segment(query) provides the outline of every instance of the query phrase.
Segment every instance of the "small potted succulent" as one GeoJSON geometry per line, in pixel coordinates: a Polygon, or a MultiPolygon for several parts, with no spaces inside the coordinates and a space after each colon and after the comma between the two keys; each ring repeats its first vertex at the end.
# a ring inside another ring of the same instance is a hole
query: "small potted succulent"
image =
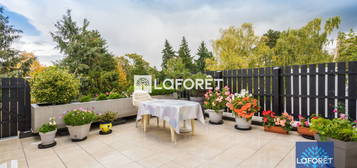
{"type": "Polygon", "coordinates": [[[112,126],[112,122],[117,119],[118,115],[117,113],[113,112],[107,112],[103,114],[98,114],[97,117],[97,122],[101,123],[100,124],[100,130],[99,134],[103,135],[110,134],[112,133],[112,129],[111,131],[112,126]]]}
{"type": "Polygon", "coordinates": [[[228,86],[225,86],[221,91],[217,86],[214,91],[210,90],[209,91],[205,93],[204,98],[205,98],[203,106],[204,106],[205,110],[209,115],[209,122],[212,124],[223,124],[222,116],[225,108],[228,101],[231,101],[231,95],[228,86]]]}
{"type": "Polygon", "coordinates": [[[277,133],[284,134],[288,134],[291,129],[292,129],[293,117],[286,112],[285,112],[280,116],[275,116],[275,113],[271,111],[263,111],[263,113],[264,131],[272,132],[277,133]]]}
{"type": "Polygon", "coordinates": [[[64,115],[64,122],[66,125],[70,134],[70,138],[75,142],[77,141],[81,141],[86,139],[89,133],[90,127],[92,122],[95,121],[96,115],[95,113],[89,110],[83,108],[79,108],[68,112],[64,115]]]}
{"type": "Polygon", "coordinates": [[[41,143],[38,146],[39,149],[42,149],[52,147],[56,145],[55,137],[56,135],[57,130],[57,126],[54,118],[52,117],[51,116],[48,123],[42,125],[39,129],[39,134],[41,139],[41,143]]]}
{"type": "Polygon", "coordinates": [[[257,99],[253,98],[252,94],[248,94],[250,93],[244,89],[238,94],[237,92],[232,98],[232,101],[227,103],[227,107],[231,110],[232,110],[234,115],[235,115],[235,119],[237,124],[234,128],[241,130],[250,130],[251,128],[251,124],[252,118],[256,112],[258,112],[260,108],[259,107],[257,103],[257,99]]]}
{"type": "MultiPolygon", "coordinates": [[[[316,133],[316,131],[311,130],[310,127],[311,123],[304,117],[300,115],[297,117],[299,118],[299,122],[296,123],[297,129],[297,131],[302,137],[313,140],[315,139],[314,137],[316,133]]],[[[319,117],[315,115],[312,115],[310,119],[311,120],[317,119],[319,117]]]]}

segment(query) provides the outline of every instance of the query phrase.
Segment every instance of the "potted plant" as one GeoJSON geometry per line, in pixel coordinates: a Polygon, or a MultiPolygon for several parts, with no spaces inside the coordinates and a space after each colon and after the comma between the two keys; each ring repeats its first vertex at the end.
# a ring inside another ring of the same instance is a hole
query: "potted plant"
{"type": "Polygon", "coordinates": [[[253,98],[251,94],[250,94],[244,89],[238,94],[236,93],[232,98],[231,102],[228,102],[227,105],[228,108],[233,111],[237,125],[235,127],[240,130],[250,130],[251,128],[251,123],[254,113],[258,112],[259,108],[258,103],[257,105],[257,100],[253,98]]]}
{"type": "Polygon", "coordinates": [[[100,130],[99,134],[103,135],[110,134],[112,133],[112,129],[111,131],[112,126],[112,122],[117,119],[117,113],[113,112],[105,112],[107,113],[97,115],[97,122],[101,123],[100,124],[100,130]]]}
{"type": "Polygon", "coordinates": [[[41,140],[41,142],[38,146],[39,149],[42,149],[52,147],[56,145],[55,137],[57,130],[57,126],[54,118],[52,117],[51,116],[48,123],[42,125],[39,129],[39,133],[41,140]]]}
{"type": "MultiPolygon", "coordinates": [[[[297,129],[297,131],[302,137],[313,140],[315,139],[314,137],[316,133],[316,131],[311,130],[310,127],[311,123],[304,117],[300,115],[297,117],[299,118],[299,122],[296,123],[297,129]]],[[[312,115],[311,119],[310,120],[316,119],[319,118],[315,115],[312,115]]]]}
{"type": "Polygon", "coordinates": [[[277,133],[284,134],[288,134],[291,129],[292,129],[293,117],[286,112],[285,112],[280,116],[275,116],[275,113],[271,111],[263,111],[263,113],[264,131],[272,132],[277,133]]]}
{"type": "Polygon", "coordinates": [[[340,118],[330,119],[320,118],[312,120],[311,129],[318,132],[320,137],[319,141],[330,141],[334,142],[334,159],[335,167],[355,167],[357,164],[357,129],[356,125],[357,121],[352,122],[347,118],[345,114],[340,116],[340,118]]]}
{"type": "Polygon", "coordinates": [[[214,124],[223,124],[222,116],[225,108],[228,101],[231,101],[231,95],[228,86],[225,86],[222,90],[222,92],[217,86],[214,91],[210,90],[209,91],[205,93],[204,98],[205,98],[203,106],[204,106],[205,110],[209,115],[209,123],[214,124]]]}
{"type": "Polygon", "coordinates": [[[81,141],[86,139],[89,133],[91,123],[95,120],[96,116],[92,111],[84,109],[85,108],[78,108],[80,109],[75,109],[66,113],[64,116],[64,122],[66,125],[70,134],[70,138],[74,141],[81,141]]]}

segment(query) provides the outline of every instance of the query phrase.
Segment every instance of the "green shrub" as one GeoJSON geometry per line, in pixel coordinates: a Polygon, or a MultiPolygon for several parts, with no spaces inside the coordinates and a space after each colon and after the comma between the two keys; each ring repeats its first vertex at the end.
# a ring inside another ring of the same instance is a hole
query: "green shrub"
{"type": "Polygon", "coordinates": [[[162,86],[162,89],[153,89],[151,93],[151,95],[166,95],[174,93],[176,91],[173,89],[164,89],[162,86]]]}
{"type": "Polygon", "coordinates": [[[80,102],[87,102],[91,101],[92,97],[91,99],[91,96],[83,96],[80,98],[80,102]]]}
{"type": "Polygon", "coordinates": [[[96,120],[96,115],[94,112],[81,108],[78,109],[75,109],[66,113],[64,116],[64,123],[67,125],[74,126],[78,126],[88,124],[96,120]]]}
{"type": "Polygon", "coordinates": [[[96,97],[97,102],[98,101],[103,100],[107,100],[107,95],[102,93],[100,94],[96,97]]]}
{"type": "Polygon", "coordinates": [[[78,79],[76,79],[74,75],[67,72],[66,70],[55,67],[49,67],[43,71],[36,73],[31,81],[31,91],[32,95],[38,103],[60,104],[69,103],[73,100],[78,97],[79,93],[79,86],[80,84],[78,79]]]}
{"type": "Polygon", "coordinates": [[[107,113],[97,115],[97,119],[96,121],[101,123],[112,122],[118,118],[118,114],[114,112],[105,112],[107,113]]]}
{"type": "Polygon", "coordinates": [[[47,123],[45,124],[44,124],[39,128],[39,132],[44,133],[50,132],[56,130],[57,126],[56,128],[56,125],[51,125],[47,123]]]}
{"type": "Polygon", "coordinates": [[[107,98],[110,99],[115,99],[124,98],[125,96],[120,94],[116,92],[111,92],[108,96],[107,98]]]}
{"type": "Polygon", "coordinates": [[[326,140],[327,137],[344,141],[357,141],[357,128],[354,127],[354,123],[346,119],[337,118],[330,120],[331,119],[319,118],[318,119],[314,119],[311,121],[312,123],[310,127],[313,130],[318,132],[319,133],[322,140],[326,140]]]}

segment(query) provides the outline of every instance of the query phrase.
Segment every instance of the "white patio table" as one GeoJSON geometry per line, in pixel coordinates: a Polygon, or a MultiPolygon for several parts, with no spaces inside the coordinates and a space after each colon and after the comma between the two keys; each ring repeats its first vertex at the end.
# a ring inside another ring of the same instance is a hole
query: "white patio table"
{"type": "Polygon", "coordinates": [[[175,131],[178,135],[180,132],[180,121],[190,120],[191,124],[192,134],[194,134],[195,125],[194,124],[194,119],[196,119],[202,123],[205,124],[204,117],[202,111],[201,105],[199,103],[190,101],[180,100],[173,100],[157,99],[152,100],[140,102],[137,116],[137,120],[143,118],[144,126],[144,132],[146,132],[147,125],[150,115],[155,116],[164,121],[164,128],[166,122],[170,125],[171,135],[171,140],[176,143],[175,131]]]}

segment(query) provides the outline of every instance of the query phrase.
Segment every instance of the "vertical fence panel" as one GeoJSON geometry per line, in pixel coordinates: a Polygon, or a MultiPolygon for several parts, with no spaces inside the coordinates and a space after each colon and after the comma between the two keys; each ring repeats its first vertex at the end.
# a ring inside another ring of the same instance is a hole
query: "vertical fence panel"
{"type": "Polygon", "coordinates": [[[308,83],[310,83],[309,88],[310,88],[309,93],[310,109],[310,115],[315,114],[316,114],[316,65],[310,65],[309,68],[309,78],[310,82],[308,83]]]}
{"type": "Polygon", "coordinates": [[[25,103],[24,105],[25,99],[25,83],[24,79],[18,79],[18,85],[19,87],[17,91],[18,91],[18,122],[21,124],[18,124],[19,128],[17,128],[21,131],[25,131],[25,125],[26,121],[23,119],[27,119],[25,117],[25,103]]]}
{"type": "Polygon", "coordinates": [[[281,111],[280,104],[281,106],[280,95],[280,69],[281,68],[277,67],[273,69],[272,75],[272,88],[273,102],[273,109],[272,109],[277,115],[281,115],[281,111]]]}
{"type": "Polygon", "coordinates": [[[254,69],[253,70],[253,86],[254,84],[253,91],[253,95],[256,97],[258,97],[259,93],[258,88],[258,83],[259,85],[258,80],[259,73],[257,68],[256,68],[254,69]]]}
{"type": "Polygon", "coordinates": [[[224,69],[223,74],[223,85],[227,85],[228,81],[227,83],[228,80],[227,75],[228,74],[226,69],[225,71],[224,69]]]}
{"type": "Polygon", "coordinates": [[[291,101],[292,97],[291,92],[292,88],[291,90],[291,68],[292,67],[288,66],[286,68],[285,66],[285,71],[284,73],[285,79],[286,101],[286,112],[290,114],[292,113],[291,106],[291,101]]]}
{"type": "Polygon", "coordinates": [[[334,107],[335,87],[335,63],[328,63],[328,80],[327,84],[328,84],[327,90],[328,102],[328,111],[327,113],[329,118],[333,118],[335,117],[334,113],[332,113],[334,107]]]}
{"type": "Polygon", "coordinates": [[[2,109],[2,129],[1,131],[2,135],[0,136],[4,137],[8,137],[10,134],[9,118],[10,112],[10,94],[9,92],[10,82],[9,78],[3,78],[2,81],[3,92],[2,93],[2,102],[3,100],[2,109]]]}
{"type": "Polygon", "coordinates": [[[307,99],[307,65],[302,65],[301,68],[301,72],[300,70],[301,74],[301,115],[304,116],[308,116],[307,112],[308,108],[307,99]]]}
{"type": "Polygon", "coordinates": [[[252,93],[252,79],[253,81],[252,74],[252,69],[248,69],[248,74],[247,78],[248,84],[248,89],[249,93],[252,93]]]}
{"type": "MultiPolygon", "coordinates": [[[[232,78],[232,70],[229,70],[227,76],[228,74],[227,86],[231,88],[232,86],[233,88],[232,81],[233,81],[232,78]]],[[[225,86],[226,86],[226,85],[225,84],[225,86]]]]}
{"type": "Polygon", "coordinates": [[[356,108],[357,90],[357,62],[349,62],[348,67],[348,95],[349,99],[348,104],[348,111],[349,117],[353,119],[354,120],[356,120],[356,108]]]}
{"type": "Polygon", "coordinates": [[[265,73],[265,69],[264,68],[260,68],[259,73],[259,82],[260,80],[259,87],[259,103],[262,110],[265,110],[265,101],[264,97],[265,93],[265,77],[264,79],[265,75],[264,77],[265,73]]]}
{"type": "Polygon", "coordinates": [[[25,120],[23,128],[25,129],[22,131],[26,131],[30,133],[28,134],[31,134],[31,102],[30,87],[29,83],[26,81],[25,80],[24,90],[25,100],[24,98],[25,103],[24,104],[24,120],[25,120]]]}
{"type": "Polygon", "coordinates": [[[235,93],[236,91],[237,93],[237,70],[233,70],[233,87],[231,87],[231,92],[235,93]]]}
{"type": "Polygon", "coordinates": [[[299,103],[300,105],[299,98],[299,66],[295,65],[293,67],[293,109],[292,113],[295,118],[297,118],[299,114],[299,103]]]}
{"type": "Polygon", "coordinates": [[[346,92],[345,87],[346,89],[346,64],[345,62],[341,62],[337,64],[338,68],[338,73],[337,86],[338,103],[346,104],[345,101],[346,92]]]}
{"type": "Polygon", "coordinates": [[[15,78],[11,78],[10,81],[10,115],[9,114],[10,118],[10,136],[17,136],[17,129],[18,131],[17,122],[17,110],[18,112],[17,105],[17,101],[18,97],[17,92],[18,87],[17,80],[19,79],[15,78]]]}
{"type": "Polygon", "coordinates": [[[272,110],[271,105],[271,76],[272,78],[271,74],[272,68],[267,68],[265,69],[266,79],[266,84],[265,82],[266,90],[266,95],[265,93],[266,99],[266,109],[268,110],[272,110]]]}
{"type": "Polygon", "coordinates": [[[243,79],[242,84],[242,89],[247,89],[247,71],[248,70],[244,69],[242,71],[242,81],[243,79]]]}
{"type": "Polygon", "coordinates": [[[318,64],[318,98],[319,96],[318,103],[318,112],[320,116],[326,117],[325,112],[325,64],[318,64]]]}
{"type": "Polygon", "coordinates": [[[237,75],[237,81],[238,87],[237,92],[239,92],[242,88],[243,86],[242,85],[243,83],[241,75],[242,77],[242,71],[240,68],[237,73],[238,77],[237,75]]]}

